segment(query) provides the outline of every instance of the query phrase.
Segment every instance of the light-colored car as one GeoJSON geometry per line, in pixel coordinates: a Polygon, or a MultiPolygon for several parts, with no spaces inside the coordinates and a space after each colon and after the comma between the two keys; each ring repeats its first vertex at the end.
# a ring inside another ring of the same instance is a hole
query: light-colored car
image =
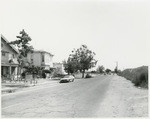
{"type": "Polygon", "coordinates": [[[65,75],[67,76],[63,76],[65,77],[60,79],[60,83],[71,82],[73,82],[75,78],[74,76],[70,75],[65,75]]]}

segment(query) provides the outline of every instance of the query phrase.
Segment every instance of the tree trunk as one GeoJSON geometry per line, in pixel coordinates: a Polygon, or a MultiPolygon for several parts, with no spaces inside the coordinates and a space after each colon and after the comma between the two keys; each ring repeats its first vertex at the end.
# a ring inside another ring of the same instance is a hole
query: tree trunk
{"type": "Polygon", "coordinates": [[[84,71],[83,69],[82,74],[82,78],[84,78],[85,69],[84,71]]]}

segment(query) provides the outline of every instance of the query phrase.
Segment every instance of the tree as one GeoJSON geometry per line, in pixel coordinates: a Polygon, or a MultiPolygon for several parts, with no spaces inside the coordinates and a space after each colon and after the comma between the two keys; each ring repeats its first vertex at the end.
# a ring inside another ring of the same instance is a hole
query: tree
{"type": "Polygon", "coordinates": [[[82,71],[82,78],[84,78],[85,69],[86,70],[87,70],[95,66],[97,62],[94,58],[94,57],[96,54],[90,50],[88,49],[86,45],[82,45],[81,47],[76,50],[75,48],[72,52],[72,54],[70,54],[70,58],[72,62],[73,60],[75,63],[75,65],[76,69],[80,70],[81,73],[82,71]]]}
{"type": "Polygon", "coordinates": [[[107,69],[105,70],[107,74],[112,71],[109,69],[107,69]]]}
{"type": "Polygon", "coordinates": [[[104,73],[104,69],[105,69],[103,65],[102,66],[98,66],[97,71],[97,72],[102,73],[104,73]]]}
{"type": "Polygon", "coordinates": [[[26,66],[23,68],[27,69],[22,73],[25,77],[26,72],[27,74],[31,74],[33,79],[31,80],[31,84],[33,80],[34,82],[34,86],[36,82],[37,84],[37,81],[35,80],[40,73],[43,69],[43,68],[37,66],[31,65],[30,66],[26,66]]]}
{"type": "Polygon", "coordinates": [[[77,72],[78,68],[78,64],[77,61],[72,58],[69,57],[67,61],[63,61],[64,69],[69,75],[71,73],[72,74],[76,72],[77,72]]]}
{"type": "Polygon", "coordinates": [[[118,72],[117,66],[114,70],[115,71],[113,72],[117,74],[118,72]]]}
{"type": "Polygon", "coordinates": [[[29,45],[29,42],[32,40],[24,30],[24,29],[21,31],[20,32],[21,36],[16,36],[18,39],[14,41],[11,41],[9,44],[15,45],[17,48],[19,52],[18,58],[17,58],[19,65],[20,72],[21,74],[21,69],[25,66],[26,60],[25,59],[27,56],[28,52],[32,52],[33,51],[33,47],[29,45]]]}
{"type": "Polygon", "coordinates": [[[29,66],[23,67],[27,70],[25,72],[29,74],[31,74],[38,75],[41,70],[42,72],[43,68],[37,66],[31,65],[29,66]]]}

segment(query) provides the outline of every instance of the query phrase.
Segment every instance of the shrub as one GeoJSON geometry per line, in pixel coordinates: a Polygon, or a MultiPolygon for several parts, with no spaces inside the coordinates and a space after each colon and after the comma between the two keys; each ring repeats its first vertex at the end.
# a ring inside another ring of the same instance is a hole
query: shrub
{"type": "Polygon", "coordinates": [[[43,71],[42,74],[42,78],[46,78],[46,75],[43,71]]]}
{"type": "Polygon", "coordinates": [[[89,74],[86,74],[85,78],[91,78],[93,77],[89,74]]]}
{"type": "Polygon", "coordinates": [[[145,86],[143,87],[148,87],[148,72],[144,72],[142,73],[133,80],[132,81],[135,85],[136,86],[143,86],[141,87],[145,86]]]}
{"type": "Polygon", "coordinates": [[[124,77],[128,80],[129,80],[133,83],[134,83],[135,86],[139,86],[144,88],[148,88],[148,66],[144,66],[140,67],[132,69],[127,69],[120,73],[120,75],[124,77]]]}

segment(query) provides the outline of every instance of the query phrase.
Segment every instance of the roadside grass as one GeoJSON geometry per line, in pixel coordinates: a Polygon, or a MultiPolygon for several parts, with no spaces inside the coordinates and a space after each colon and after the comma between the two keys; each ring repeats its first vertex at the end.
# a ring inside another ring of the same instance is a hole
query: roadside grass
{"type": "Polygon", "coordinates": [[[148,66],[143,66],[141,67],[140,67],[132,69],[127,69],[123,71],[122,71],[120,75],[131,81],[133,83],[134,83],[135,86],[139,86],[144,88],[148,88],[148,66]]]}
{"type": "Polygon", "coordinates": [[[136,76],[136,78],[132,80],[132,83],[136,84],[134,85],[136,86],[140,86],[146,88],[148,88],[148,72],[142,72],[140,75],[136,76]]]}
{"type": "Polygon", "coordinates": [[[4,94],[8,93],[12,93],[16,91],[17,90],[21,90],[19,89],[30,87],[28,85],[22,84],[4,84],[6,85],[2,85],[1,93],[4,94]]]}
{"type": "Polygon", "coordinates": [[[25,85],[15,85],[9,84],[11,85],[7,84],[9,85],[5,85],[5,87],[11,87],[24,88],[28,87],[30,86],[23,84],[25,85]]]}

